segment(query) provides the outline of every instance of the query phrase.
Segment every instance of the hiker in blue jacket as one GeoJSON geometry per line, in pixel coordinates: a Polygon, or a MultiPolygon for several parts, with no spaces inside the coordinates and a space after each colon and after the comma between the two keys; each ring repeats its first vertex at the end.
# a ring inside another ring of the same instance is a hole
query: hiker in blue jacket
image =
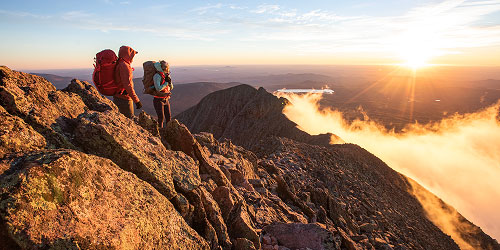
{"type": "Polygon", "coordinates": [[[162,61],[154,63],[154,66],[157,72],[153,77],[154,87],[158,92],[169,93],[164,96],[154,96],[153,105],[157,114],[159,127],[163,128],[165,124],[169,122],[171,118],[170,103],[169,105],[170,92],[173,88],[172,79],[171,81],[169,66],[167,62],[162,60],[162,61]]]}

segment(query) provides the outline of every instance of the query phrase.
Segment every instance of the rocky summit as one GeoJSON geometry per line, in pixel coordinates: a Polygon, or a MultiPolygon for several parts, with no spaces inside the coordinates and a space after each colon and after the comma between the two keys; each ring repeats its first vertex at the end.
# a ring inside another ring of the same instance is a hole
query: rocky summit
{"type": "MultiPolygon", "coordinates": [[[[0,249],[274,249],[459,249],[456,240],[443,232],[427,218],[425,210],[413,194],[414,187],[427,191],[404,176],[394,171],[378,158],[358,146],[350,144],[329,145],[331,135],[312,136],[300,130],[281,113],[287,99],[276,97],[262,89],[242,85],[212,93],[195,106],[181,114],[160,130],[149,114],[143,113],[137,118],[130,119],[120,114],[114,104],[99,94],[92,85],[84,81],[72,80],[65,89],[59,90],[42,77],[14,71],[2,65],[0,74],[0,249]]],[[[461,216],[467,227],[457,227],[458,235],[471,249],[500,249],[498,243],[461,216]]],[[[454,209],[443,203],[443,208],[454,209]]]]}

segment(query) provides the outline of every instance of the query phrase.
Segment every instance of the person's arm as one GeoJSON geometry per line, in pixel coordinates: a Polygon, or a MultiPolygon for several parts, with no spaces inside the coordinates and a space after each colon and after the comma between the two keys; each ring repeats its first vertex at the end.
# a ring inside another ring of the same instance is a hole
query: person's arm
{"type": "Polygon", "coordinates": [[[166,76],[166,79],[167,77],[166,82],[168,82],[168,84],[170,91],[173,89],[173,84],[172,80],[170,76],[170,74],[166,76]]]}
{"type": "Polygon", "coordinates": [[[154,82],[154,86],[157,91],[161,91],[167,86],[168,82],[166,80],[164,84],[161,84],[162,80],[162,79],[161,75],[157,73],[153,77],[154,82]]]}
{"type": "Polygon", "coordinates": [[[123,88],[124,87],[127,93],[132,99],[134,103],[137,103],[141,101],[139,99],[135,92],[133,83],[131,70],[129,70],[124,64],[120,69],[120,78],[124,84],[123,88]]]}

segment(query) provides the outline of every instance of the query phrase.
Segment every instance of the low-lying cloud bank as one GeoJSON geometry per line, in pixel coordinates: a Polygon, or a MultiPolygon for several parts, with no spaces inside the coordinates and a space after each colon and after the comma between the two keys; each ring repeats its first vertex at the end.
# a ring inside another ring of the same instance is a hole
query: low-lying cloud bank
{"type": "MultiPolygon", "coordinates": [[[[416,124],[408,126],[400,133],[389,131],[379,124],[370,120],[348,122],[340,111],[332,109],[321,109],[318,103],[321,98],[321,94],[307,94],[301,95],[286,93],[278,93],[290,100],[291,104],[284,108],[284,112],[287,117],[298,124],[300,128],[311,134],[316,134],[330,132],[337,135],[347,142],[357,144],[379,157],[393,169],[413,179],[454,207],[464,216],[480,227],[493,238],[500,239],[500,123],[498,119],[500,103],[475,113],[454,116],[444,119],[439,122],[424,125],[416,124]]],[[[423,204],[427,211],[432,215],[432,204],[423,204]]],[[[423,203],[425,199],[416,195],[423,203]]],[[[434,219],[436,226],[440,223],[434,219]]],[[[457,243],[461,239],[454,239],[457,243]]]]}

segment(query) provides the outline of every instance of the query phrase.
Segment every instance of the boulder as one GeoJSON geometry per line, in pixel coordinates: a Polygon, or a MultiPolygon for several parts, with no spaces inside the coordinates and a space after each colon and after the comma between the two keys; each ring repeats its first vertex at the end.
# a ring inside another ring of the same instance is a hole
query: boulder
{"type": "Polygon", "coordinates": [[[268,235],[275,237],[280,245],[292,249],[297,249],[306,248],[318,250],[336,249],[336,247],[333,234],[319,225],[314,223],[307,224],[299,223],[274,223],[263,228],[263,231],[268,235]]]}
{"type": "Polygon", "coordinates": [[[143,111],[139,114],[137,122],[139,124],[138,125],[145,129],[145,130],[149,132],[154,136],[159,136],[159,127],[157,121],[155,120],[148,114],[144,111],[143,111]]]}
{"type": "Polygon", "coordinates": [[[181,152],[167,151],[158,138],[151,135],[131,120],[123,116],[116,115],[116,112],[108,111],[102,113],[91,111],[81,115],[78,119],[77,125],[74,133],[76,137],[75,142],[86,152],[104,157],[110,159],[123,169],[131,172],[137,175],[138,177],[154,186],[160,192],[170,199],[176,196],[176,192],[174,188],[174,179],[178,188],[188,191],[197,187],[201,181],[199,175],[197,166],[192,159],[181,152]]]}
{"type": "Polygon", "coordinates": [[[0,241],[14,248],[33,249],[208,249],[207,243],[192,229],[184,221],[167,198],[160,194],[155,188],[128,172],[124,171],[107,159],[70,150],[47,150],[17,158],[0,161],[0,165],[6,165],[8,169],[0,177],[0,241]]]}
{"type": "Polygon", "coordinates": [[[118,112],[118,109],[114,103],[109,99],[103,96],[98,92],[96,88],[89,83],[85,81],[81,81],[74,78],[67,87],[62,90],[65,92],[72,93],[76,94],[81,97],[82,100],[85,104],[90,110],[102,112],[109,110],[118,112]]]}
{"type": "Polygon", "coordinates": [[[257,173],[257,162],[258,158],[254,153],[239,146],[233,144],[231,140],[224,139],[220,142],[214,139],[213,135],[209,133],[201,133],[199,134],[195,134],[194,136],[201,145],[207,147],[212,154],[213,155],[220,155],[225,157],[224,164],[236,169],[242,173],[246,179],[253,179],[258,178],[257,173]]]}
{"type": "Polygon", "coordinates": [[[256,249],[260,249],[260,241],[259,236],[256,231],[253,223],[247,211],[245,203],[242,201],[236,204],[231,213],[228,220],[227,224],[229,228],[229,232],[231,237],[236,238],[245,238],[253,242],[256,249]]]}
{"type": "Polygon", "coordinates": [[[172,148],[172,150],[181,151],[194,158],[193,148],[193,144],[194,145],[196,141],[189,130],[187,129],[185,125],[181,124],[176,120],[172,118],[167,124],[165,128],[160,131],[162,137],[169,143],[172,148]]]}
{"type": "MultiPolygon", "coordinates": [[[[23,153],[44,148],[46,144],[45,138],[22,120],[18,117],[10,115],[1,105],[0,108],[0,158],[3,158],[6,154],[13,153],[23,153]]],[[[0,172],[1,175],[1,169],[0,172]]]]}
{"type": "Polygon", "coordinates": [[[357,244],[340,228],[338,228],[338,230],[342,239],[342,246],[349,250],[357,250],[359,249],[357,244]]]}

